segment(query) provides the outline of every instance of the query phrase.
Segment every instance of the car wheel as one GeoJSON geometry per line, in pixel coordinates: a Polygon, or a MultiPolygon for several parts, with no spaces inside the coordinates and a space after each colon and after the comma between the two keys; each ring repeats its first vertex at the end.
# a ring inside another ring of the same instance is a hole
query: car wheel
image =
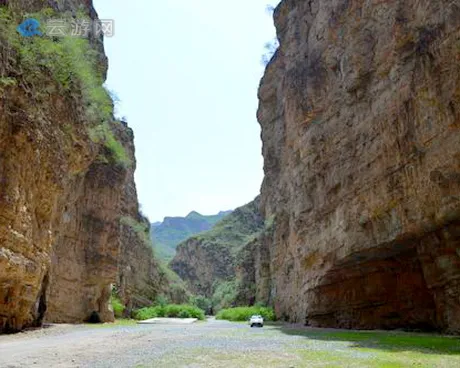
{"type": "Polygon", "coordinates": [[[254,325],[252,324],[250,326],[252,329],[254,325]]]}

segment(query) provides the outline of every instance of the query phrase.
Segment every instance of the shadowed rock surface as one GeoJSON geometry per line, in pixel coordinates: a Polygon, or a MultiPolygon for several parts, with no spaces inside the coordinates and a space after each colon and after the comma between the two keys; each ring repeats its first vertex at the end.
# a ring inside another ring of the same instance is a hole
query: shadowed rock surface
{"type": "Polygon", "coordinates": [[[355,328],[420,328],[460,333],[460,4],[450,1],[307,1],[283,0],[274,13],[280,47],[268,66],[260,86],[258,119],[262,128],[265,177],[262,188],[261,209],[266,218],[274,218],[273,233],[260,253],[270,258],[265,268],[270,274],[257,284],[262,294],[273,303],[279,317],[316,326],[355,328]]]}

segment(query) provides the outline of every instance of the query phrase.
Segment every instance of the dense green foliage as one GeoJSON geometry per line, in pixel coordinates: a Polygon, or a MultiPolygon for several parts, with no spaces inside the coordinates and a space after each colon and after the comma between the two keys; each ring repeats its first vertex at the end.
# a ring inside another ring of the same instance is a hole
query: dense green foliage
{"type": "MultiPolygon", "coordinates": [[[[92,47],[86,38],[69,36],[61,37],[36,36],[32,37],[23,37],[16,30],[17,26],[26,18],[35,18],[42,23],[55,15],[53,9],[47,8],[38,13],[23,15],[15,14],[7,7],[0,7],[0,41],[4,50],[10,57],[6,59],[8,63],[0,73],[0,96],[6,93],[7,89],[19,85],[26,91],[32,92],[35,100],[47,99],[52,94],[58,94],[64,97],[73,99],[77,105],[82,106],[87,119],[94,127],[89,130],[90,137],[95,142],[104,144],[112,156],[114,162],[125,166],[129,165],[130,161],[121,143],[117,141],[110,126],[113,122],[113,101],[105,88],[99,51],[92,47]]],[[[70,21],[74,16],[69,13],[60,13],[58,18],[70,21]]],[[[81,19],[86,18],[81,11],[76,15],[81,19]]]]}
{"type": "Polygon", "coordinates": [[[207,313],[210,313],[212,306],[213,308],[213,303],[210,299],[203,296],[192,296],[190,299],[190,304],[191,304],[203,310],[207,313]]]}
{"type": "Polygon", "coordinates": [[[111,301],[111,302],[115,317],[116,318],[118,319],[123,317],[123,313],[125,309],[125,307],[122,303],[120,299],[116,296],[112,296],[111,301]]]}
{"type": "Polygon", "coordinates": [[[252,315],[261,315],[265,321],[275,321],[276,317],[273,309],[264,307],[252,306],[254,307],[239,307],[221,310],[217,315],[216,318],[219,319],[231,321],[248,321],[252,315]]]}
{"type": "Polygon", "coordinates": [[[196,318],[200,320],[205,320],[205,315],[203,310],[191,305],[180,305],[170,304],[168,305],[158,305],[158,306],[142,308],[134,313],[134,318],[138,320],[145,320],[158,317],[181,318],[196,318]]]}
{"type": "Polygon", "coordinates": [[[234,279],[234,281],[227,281],[221,282],[216,283],[216,287],[214,293],[212,297],[212,302],[214,310],[219,311],[219,310],[232,307],[235,301],[237,294],[237,283],[234,279]]]}
{"type": "Polygon", "coordinates": [[[169,217],[165,218],[164,222],[160,224],[152,224],[152,230],[151,234],[157,254],[162,260],[169,261],[175,254],[177,245],[188,238],[202,232],[210,229],[219,221],[229,214],[229,212],[221,212],[217,215],[207,216],[202,215],[196,212],[192,212],[184,218],[182,217],[169,217]]]}

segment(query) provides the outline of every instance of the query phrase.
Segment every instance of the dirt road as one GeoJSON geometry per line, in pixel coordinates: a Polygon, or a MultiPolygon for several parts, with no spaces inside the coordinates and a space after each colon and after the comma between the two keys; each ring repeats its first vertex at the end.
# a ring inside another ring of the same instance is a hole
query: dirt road
{"type": "Polygon", "coordinates": [[[398,333],[360,333],[282,328],[278,326],[267,326],[263,328],[251,328],[245,324],[211,320],[190,325],[137,325],[96,327],[90,326],[60,326],[14,335],[0,336],[0,368],[36,367],[40,368],[69,367],[93,368],[134,367],[138,368],[211,367],[221,368],[232,367],[390,367],[439,367],[460,366],[460,344],[458,339],[398,333]]]}
{"type": "MultiPolygon", "coordinates": [[[[98,368],[160,366],[170,367],[174,365],[176,360],[183,360],[187,363],[188,358],[183,355],[192,352],[192,356],[201,349],[206,356],[205,350],[216,351],[237,350],[242,352],[262,349],[266,350],[271,349],[265,341],[253,342],[246,341],[246,333],[244,343],[235,337],[242,332],[249,332],[255,336],[267,333],[269,329],[250,329],[246,324],[235,324],[211,320],[190,325],[155,325],[109,326],[100,327],[86,326],[55,326],[46,329],[9,336],[0,336],[0,367],[4,368],[29,367],[48,368],[53,367],[94,367],[98,368]]],[[[276,347],[273,341],[272,348],[276,347]]]]}

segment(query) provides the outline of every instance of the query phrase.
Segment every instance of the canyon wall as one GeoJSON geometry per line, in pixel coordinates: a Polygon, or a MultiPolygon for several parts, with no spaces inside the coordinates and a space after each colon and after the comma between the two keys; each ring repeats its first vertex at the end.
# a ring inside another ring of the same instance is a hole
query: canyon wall
{"type": "Polygon", "coordinates": [[[265,178],[262,186],[261,207],[265,218],[274,218],[273,231],[262,253],[267,257],[260,298],[271,301],[279,318],[314,326],[357,328],[418,328],[460,333],[460,4],[451,1],[409,0],[368,1],[360,0],[311,1],[283,0],[274,15],[280,46],[267,68],[260,85],[258,118],[262,131],[265,178]]]}
{"type": "Polygon", "coordinates": [[[29,326],[39,326],[45,320],[51,322],[82,322],[96,312],[102,321],[113,321],[113,312],[110,305],[111,287],[129,267],[135,268],[135,273],[142,276],[129,278],[124,284],[142,293],[146,292],[143,284],[156,283],[155,263],[148,250],[136,252],[131,259],[126,256],[129,249],[140,248],[139,244],[131,241],[123,218],[128,215],[138,222],[128,224],[133,228],[144,221],[139,213],[133,175],[135,164],[132,132],[124,123],[113,121],[113,104],[108,94],[102,87],[107,69],[107,61],[103,49],[102,37],[91,32],[86,38],[72,37],[60,38],[20,36],[15,28],[24,20],[24,13],[37,18],[48,17],[71,19],[77,17],[97,21],[97,15],[90,0],[66,1],[11,0],[0,2],[0,161],[0,332],[17,331],[29,326]],[[148,270],[137,265],[149,263],[148,270]]]}
{"type": "Polygon", "coordinates": [[[188,287],[194,294],[211,297],[221,283],[235,281],[237,270],[240,260],[240,253],[244,247],[254,239],[263,228],[264,224],[262,217],[259,212],[259,197],[253,201],[235,210],[218,223],[209,231],[194,236],[178,245],[176,255],[170,263],[171,268],[185,281],[188,287]]]}

